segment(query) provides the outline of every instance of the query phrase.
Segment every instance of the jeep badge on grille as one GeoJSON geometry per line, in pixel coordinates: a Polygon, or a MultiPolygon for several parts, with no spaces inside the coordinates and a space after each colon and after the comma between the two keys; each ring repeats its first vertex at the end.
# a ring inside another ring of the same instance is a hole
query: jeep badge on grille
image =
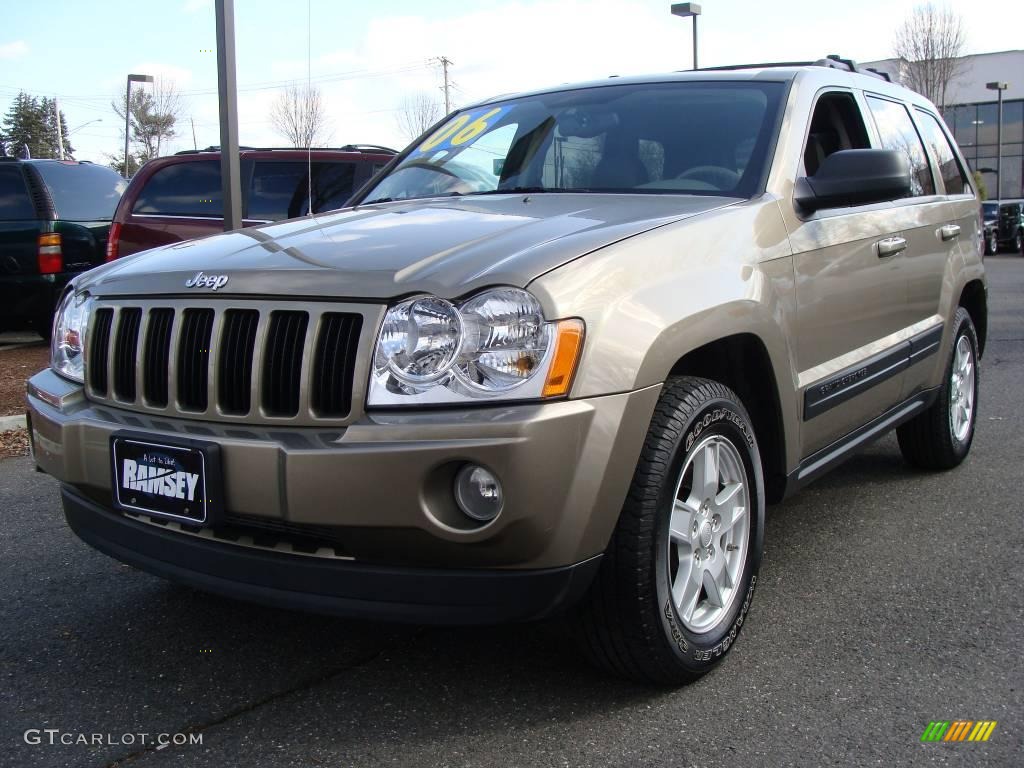
{"type": "Polygon", "coordinates": [[[187,288],[208,287],[215,291],[224,286],[228,281],[229,277],[226,275],[205,275],[201,270],[192,278],[186,281],[185,285],[187,288]]]}

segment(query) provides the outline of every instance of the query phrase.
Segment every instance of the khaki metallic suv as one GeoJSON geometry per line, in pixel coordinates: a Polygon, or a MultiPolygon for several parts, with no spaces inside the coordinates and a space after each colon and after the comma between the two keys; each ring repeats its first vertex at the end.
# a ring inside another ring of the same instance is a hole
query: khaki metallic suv
{"type": "Polygon", "coordinates": [[[278,606],[413,622],[476,623],[529,620],[566,610],[588,656],[619,674],[662,683],[689,681],[721,661],[748,616],[763,549],[765,509],[894,427],[908,463],[933,470],[954,467],[966,457],[974,434],[987,309],[979,205],[962,157],[932,103],[850,63],[829,59],[803,65],[745,67],[598,82],[490,100],[454,113],[399,155],[345,210],[236,231],[127,257],[78,277],[64,295],[55,326],[52,367],[30,379],[28,399],[35,461],[61,482],[66,520],[84,541],[121,561],[200,589],[278,606]]]}

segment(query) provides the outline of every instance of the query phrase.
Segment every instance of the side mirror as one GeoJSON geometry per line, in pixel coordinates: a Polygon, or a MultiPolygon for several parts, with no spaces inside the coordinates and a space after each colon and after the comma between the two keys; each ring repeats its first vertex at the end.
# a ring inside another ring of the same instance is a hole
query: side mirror
{"type": "Polygon", "coordinates": [[[814,176],[797,179],[794,195],[795,202],[802,208],[810,212],[826,208],[843,207],[883,202],[908,197],[911,189],[911,173],[908,159],[904,153],[893,150],[877,149],[854,149],[837,151],[825,158],[814,176]]]}

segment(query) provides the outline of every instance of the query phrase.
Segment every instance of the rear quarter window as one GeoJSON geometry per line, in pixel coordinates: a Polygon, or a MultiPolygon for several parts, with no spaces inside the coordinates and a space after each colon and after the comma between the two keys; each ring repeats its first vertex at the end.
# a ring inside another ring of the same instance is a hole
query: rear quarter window
{"type": "Polygon", "coordinates": [[[248,193],[247,219],[275,221],[302,216],[310,213],[309,193],[312,188],[314,214],[343,207],[352,195],[355,165],[349,162],[328,162],[320,161],[310,164],[300,161],[256,161],[248,193]],[[310,185],[308,172],[312,169],[312,184],[310,185]]]}
{"type": "Polygon", "coordinates": [[[133,214],[221,218],[223,214],[223,204],[221,192],[221,176],[219,159],[177,163],[160,168],[151,176],[140,191],[132,209],[133,214]]]}
{"type": "Polygon", "coordinates": [[[20,168],[15,164],[0,167],[0,220],[32,220],[36,218],[36,212],[20,168]]]}
{"type": "Polygon", "coordinates": [[[966,175],[957,158],[948,137],[935,116],[917,109],[918,122],[926,143],[931,149],[932,157],[936,160],[945,189],[946,195],[971,194],[971,188],[967,180],[966,175]]]}
{"type": "Polygon", "coordinates": [[[111,169],[90,164],[70,163],[56,161],[39,163],[34,166],[48,188],[58,219],[72,221],[108,221],[112,219],[117,205],[127,185],[126,181],[111,169]]]}

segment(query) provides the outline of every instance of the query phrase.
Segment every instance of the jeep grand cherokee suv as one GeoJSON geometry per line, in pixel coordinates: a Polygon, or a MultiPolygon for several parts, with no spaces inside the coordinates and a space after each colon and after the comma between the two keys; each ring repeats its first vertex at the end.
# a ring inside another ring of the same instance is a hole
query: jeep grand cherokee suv
{"type": "Polygon", "coordinates": [[[987,312],[978,203],[961,156],[932,103],[848,63],[826,60],[804,66],[770,66],[616,79],[507,97],[462,109],[415,142],[343,212],[245,229],[120,260],[78,279],[63,298],[50,368],[30,379],[28,395],[35,460],[61,482],[66,519],[80,538],[115,558],[180,582],[238,598],[351,616],[456,623],[526,620],[566,610],[589,657],[623,675],[656,682],[690,681],[722,660],[748,616],[763,549],[765,509],[894,427],[908,463],[930,469],[953,468],[968,454],[974,433],[987,312]]]}

